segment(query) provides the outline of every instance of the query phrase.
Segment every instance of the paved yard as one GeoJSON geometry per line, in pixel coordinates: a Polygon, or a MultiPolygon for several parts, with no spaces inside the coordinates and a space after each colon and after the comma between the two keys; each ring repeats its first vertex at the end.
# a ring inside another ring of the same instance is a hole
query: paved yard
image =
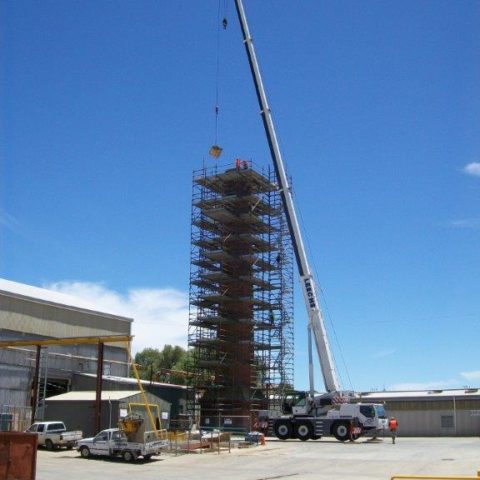
{"type": "Polygon", "coordinates": [[[126,463],[121,459],[82,459],[76,451],[38,451],[37,470],[37,480],[89,480],[112,479],[119,480],[156,479],[243,480],[306,479],[345,480],[388,479],[395,474],[413,474],[460,475],[475,476],[480,467],[480,438],[403,438],[399,437],[394,446],[388,438],[378,442],[359,441],[342,443],[328,439],[304,442],[294,440],[285,442],[269,439],[266,446],[259,446],[246,449],[232,449],[232,452],[194,454],[178,456],[163,455],[149,462],[126,463]]]}

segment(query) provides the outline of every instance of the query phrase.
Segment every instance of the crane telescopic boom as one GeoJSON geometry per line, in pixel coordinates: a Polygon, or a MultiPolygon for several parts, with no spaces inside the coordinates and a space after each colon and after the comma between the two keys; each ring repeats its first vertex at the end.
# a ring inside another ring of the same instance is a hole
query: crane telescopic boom
{"type": "Polygon", "coordinates": [[[313,396],[314,391],[313,374],[313,365],[311,353],[311,337],[313,333],[326,389],[329,392],[339,391],[340,387],[316,291],[315,283],[307,259],[306,254],[289,184],[285,171],[284,164],[277,139],[274,124],[268,103],[259,68],[243,5],[242,0],[235,0],[236,8],[242,31],[248,59],[254,83],[261,114],[271,154],[289,229],[292,241],[304,297],[309,317],[308,331],[309,337],[309,368],[310,392],[313,396]]]}

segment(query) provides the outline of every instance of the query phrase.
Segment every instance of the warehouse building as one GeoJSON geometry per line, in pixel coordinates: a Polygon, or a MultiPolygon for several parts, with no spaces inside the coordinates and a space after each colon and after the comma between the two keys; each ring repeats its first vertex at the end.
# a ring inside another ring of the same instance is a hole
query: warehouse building
{"type": "MultiPolygon", "coordinates": [[[[29,340],[56,338],[125,335],[131,335],[132,319],[99,311],[94,306],[76,298],[56,292],[6,280],[0,278],[0,341],[29,340]]],[[[37,419],[43,419],[45,398],[70,391],[74,373],[79,372],[96,374],[97,365],[97,345],[92,345],[42,346],[40,357],[39,385],[37,399],[32,399],[32,387],[34,378],[36,354],[36,347],[6,348],[0,349],[0,411],[7,414],[14,407],[18,416],[23,409],[25,418],[34,401],[37,408],[37,419]]],[[[106,344],[104,348],[104,373],[124,377],[128,375],[128,353],[124,344],[106,344]]]]}
{"type": "Polygon", "coordinates": [[[455,389],[420,391],[365,392],[361,394],[361,402],[384,403],[388,415],[396,417],[399,424],[398,436],[480,436],[480,388],[465,388],[463,389],[455,389]]]}

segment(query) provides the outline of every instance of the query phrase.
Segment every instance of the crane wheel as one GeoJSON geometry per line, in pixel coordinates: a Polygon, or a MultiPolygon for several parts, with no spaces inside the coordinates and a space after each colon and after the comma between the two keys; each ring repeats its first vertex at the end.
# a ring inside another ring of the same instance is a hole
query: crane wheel
{"type": "Polygon", "coordinates": [[[345,422],[338,422],[334,424],[332,428],[332,432],[336,439],[342,442],[346,441],[350,438],[349,431],[349,424],[345,422]]]}
{"type": "Polygon", "coordinates": [[[292,426],[290,421],[285,419],[281,420],[277,420],[274,424],[274,432],[278,439],[285,440],[292,437],[292,426]]]}
{"type": "Polygon", "coordinates": [[[298,422],[295,429],[296,437],[302,441],[306,441],[313,437],[312,426],[310,422],[298,422]]]}

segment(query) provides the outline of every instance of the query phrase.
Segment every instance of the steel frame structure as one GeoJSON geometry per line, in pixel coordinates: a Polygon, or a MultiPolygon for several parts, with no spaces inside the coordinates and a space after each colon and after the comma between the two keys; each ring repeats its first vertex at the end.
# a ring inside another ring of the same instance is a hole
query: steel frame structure
{"type": "MultiPolygon", "coordinates": [[[[95,431],[98,432],[100,428],[101,412],[101,398],[103,370],[104,347],[105,343],[125,343],[128,345],[129,361],[130,359],[130,343],[133,336],[121,335],[112,335],[110,336],[72,337],[42,339],[20,340],[0,341],[0,348],[6,348],[32,346],[36,346],[35,370],[32,388],[32,399],[31,422],[35,422],[39,390],[39,380],[41,351],[42,347],[53,345],[67,345],[98,344],[97,374],[96,387],[95,412],[95,431]]],[[[132,362],[134,368],[136,367],[132,362]]]]}
{"type": "Polygon", "coordinates": [[[189,332],[188,343],[193,352],[193,381],[196,394],[189,407],[192,413],[200,408],[202,416],[229,415],[255,416],[256,411],[275,407],[285,390],[293,387],[293,251],[277,183],[273,170],[259,171],[249,162],[237,162],[234,166],[204,168],[193,173],[189,332]]]}

